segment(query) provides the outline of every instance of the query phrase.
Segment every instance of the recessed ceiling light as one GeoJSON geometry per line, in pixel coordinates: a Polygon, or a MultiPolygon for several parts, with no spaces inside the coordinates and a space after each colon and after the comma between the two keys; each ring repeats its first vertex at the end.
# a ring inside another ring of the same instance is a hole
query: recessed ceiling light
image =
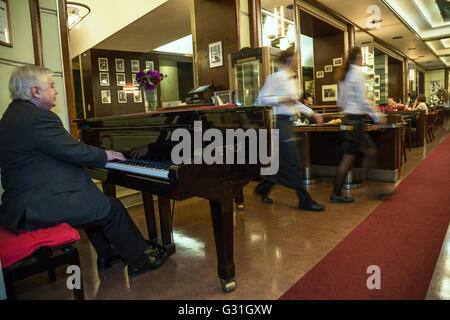
{"type": "Polygon", "coordinates": [[[402,36],[396,36],[391,39],[396,39],[394,40],[398,39],[402,39],[404,37],[402,36]]]}
{"type": "Polygon", "coordinates": [[[419,58],[426,57],[423,55],[419,56],[417,57],[419,58]]]}
{"type": "Polygon", "coordinates": [[[370,44],[372,42],[370,41],[364,41],[366,42],[362,42],[362,44],[370,44]]]}
{"type": "Polygon", "coordinates": [[[417,48],[408,48],[408,50],[415,50],[417,48]]]}

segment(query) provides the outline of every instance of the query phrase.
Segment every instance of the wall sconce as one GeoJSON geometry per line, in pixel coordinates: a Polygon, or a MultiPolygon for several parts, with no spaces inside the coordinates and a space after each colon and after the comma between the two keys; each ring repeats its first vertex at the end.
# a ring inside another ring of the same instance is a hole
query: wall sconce
{"type": "Polygon", "coordinates": [[[90,8],[87,6],[83,4],[74,2],[67,2],[67,25],[69,30],[73,29],[74,27],[78,25],[80,21],[86,17],[90,12],[90,8]]]}

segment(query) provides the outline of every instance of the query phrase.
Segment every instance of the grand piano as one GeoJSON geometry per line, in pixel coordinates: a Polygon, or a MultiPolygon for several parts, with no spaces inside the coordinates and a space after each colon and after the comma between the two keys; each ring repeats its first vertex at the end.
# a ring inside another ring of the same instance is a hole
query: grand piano
{"type": "MultiPolygon", "coordinates": [[[[261,163],[248,164],[248,143],[245,144],[247,161],[243,164],[195,164],[193,160],[186,164],[174,164],[171,159],[171,152],[175,143],[170,138],[175,129],[181,128],[187,129],[193,138],[194,134],[194,121],[202,121],[202,133],[208,129],[215,128],[221,131],[225,140],[225,129],[268,129],[269,139],[267,148],[270,154],[270,136],[272,125],[272,112],[270,107],[240,107],[233,105],[202,107],[139,114],[75,120],[79,128],[81,141],[90,145],[122,152],[126,155],[130,149],[147,145],[149,152],[144,158],[130,159],[126,162],[108,162],[104,169],[86,168],[90,176],[101,181],[104,193],[109,196],[116,197],[115,186],[117,185],[141,191],[142,195],[149,239],[163,246],[170,255],[176,252],[172,237],[172,214],[170,206],[170,199],[179,201],[195,197],[201,197],[209,200],[215,239],[218,262],[218,275],[223,289],[226,293],[234,290],[236,285],[233,255],[233,199],[250,180],[260,175],[261,163]],[[153,195],[158,196],[159,217],[161,238],[158,239],[153,199],[153,195]]],[[[210,143],[203,141],[203,147],[210,143]]],[[[234,152],[238,149],[234,146],[234,152]]]]}

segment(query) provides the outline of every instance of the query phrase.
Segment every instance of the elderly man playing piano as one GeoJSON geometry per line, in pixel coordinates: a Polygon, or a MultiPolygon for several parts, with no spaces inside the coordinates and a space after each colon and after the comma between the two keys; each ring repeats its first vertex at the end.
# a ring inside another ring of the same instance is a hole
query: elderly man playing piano
{"type": "Polygon", "coordinates": [[[9,82],[9,91],[13,100],[9,105],[0,121],[0,163],[3,192],[0,208],[0,224],[16,233],[20,229],[31,230],[49,227],[65,222],[76,228],[83,229],[97,252],[98,257],[97,264],[99,271],[103,271],[122,259],[128,266],[128,274],[135,275],[158,268],[168,255],[159,249],[149,246],[119,200],[105,196],[90,179],[83,167],[87,166],[103,168],[108,160],[126,160],[121,153],[89,146],[76,140],[65,130],[59,117],[50,110],[55,106],[57,92],[55,88],[51,70],[42,67],[27,66],[14,69],[9,82]],[[111,244],[118,250],[119,254],[112,249],[111,244]]]}

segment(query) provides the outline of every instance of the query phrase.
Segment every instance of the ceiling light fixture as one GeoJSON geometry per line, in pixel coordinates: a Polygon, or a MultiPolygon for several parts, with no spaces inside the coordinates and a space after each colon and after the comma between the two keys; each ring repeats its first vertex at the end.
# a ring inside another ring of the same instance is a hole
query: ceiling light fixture
{"type": "Polygon", "coordinates": [[[86,17],[90,12],[90,8],[87,6],[83,4],[74,2],[67,2],[67,25],[69,30],[73,29],[74,27],[78,25],[80,21],[86,17]]]}
{"type": "Polygon", "coordinates": [[[408,48],[408,50],[415,50],[417,48],[408,48]]]}
{"type": "Polygon", "coordinates": [[[404,37],[402,36],[396,36],[391,39],[398,40],[396,39],[401,39],[404,37]]]}

